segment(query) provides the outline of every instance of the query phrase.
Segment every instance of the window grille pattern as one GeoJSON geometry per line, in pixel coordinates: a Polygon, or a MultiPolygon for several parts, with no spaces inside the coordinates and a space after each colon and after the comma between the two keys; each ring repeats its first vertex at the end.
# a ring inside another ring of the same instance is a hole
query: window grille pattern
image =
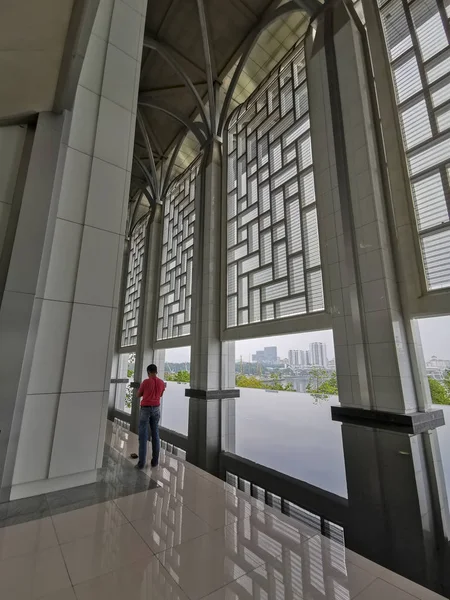
{"type": "Polygon", "coordinates": [[[231,116],[227,134],[227,326],[232,327],[324,310],[324,303],[313,171],[307,85],[303,43],[281,65],[277,73],[240,108],[231,116]]]}
{"type": "Polygon", "coordinates": [[[170,339],[190,335],[193,256],[195,209],[195,185],[198,172],[198,163],[194,163],[172,186],[167,196],[164,207],[163,236],[159,306],[158,310],[157,335],[158,340],[170,339]]]}
{"type": "Polygon", "coordinates": [[[378,0],[391,66],[411,185],[417,226],[420,239],[428,289],[433,290],[450,286],[450,56],[450,2],[438,0],[378,0]]]}
{"type": "Polygon", "coordinates": [[[121,347],[135,346],[137,342],[142,278],[145,247],[145,241],[148,219],[144,218],[134,227],[131,238],[126,285],[121,340],[121,347]]]}

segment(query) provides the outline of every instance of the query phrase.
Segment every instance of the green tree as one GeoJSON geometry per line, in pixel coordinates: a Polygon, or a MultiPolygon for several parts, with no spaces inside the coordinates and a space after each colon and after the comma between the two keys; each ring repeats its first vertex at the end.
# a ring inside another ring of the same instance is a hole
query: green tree
{"type": "Polygon", "coordinates": [[[236,387],[263,389],[264,387],[262,382],[257,377],[252,375],[248,375],[238,374],[236,377],[236,387]]]}
{"type": "Polygon", "coordinates": [[[450,370],[446,370],[444,374],[443,384],[445,387],[450,397],[450,370]]]}
{"type": "Polygon", "coordinates": [[[269,389],[283,391],[294,391],[292,383],[282,384],[280,374],[278,373],[271,373],[270,378],[272,381],[272,383],[264,385],[265,389],[269,389]]]}
{"type": "Polygon", "coordinates": [[[133,393],[133,389],[131,386],[131,382],[133,381],[135,368],[136,353],[132,353],[128,355],[127,378],[130,380],[126,386],[125,393],[125,407],[131,409],[132,405],[133,393]]]}
{"type": "Polygon", "coordinates": [[[165,373],[164,377],[166,381],[171,381],[181,383],[189,383],[190,381],[190,375],[189,371],[185,370],[182,370],[176,373],[165,373]]]}
{"type": "Polygon", "coordinates": [[[329,376],[326,369],[318,367],[312,367],[309,372],[309,380],[305,390],[313,396],[316,401],[328,399],[330,395],[337,395],[338,392],[336,372],[334,370],[329,376]]]}
{"type": "MultiPolygon", "coordinates": [[[[131,384],[130,382],[126,385],[125,396],[125,405],[126,407],[131,409],[132,405],[133,393],[133,387],[132,389],[131,384]]],[[[127,370],[127,379],[132,380],[134,376],[134,370],[133,370],[129,368],[127,370]]]]}
{"type": "Polygon", "coordinates": [[[190,373],[186,370],[180,370],[176,375],[175,381],[179,382],[180,383],[189,383],[190,381],[190,373]]]}
{"type": "Polygon", "coordinates": [[[264,389],[282,391],[294,391],[292,383],[283,384],[281,381],[280,375],[276,373],[272,373],[270,377],[272,381],[271,383],[265,383],[263,382],[255,376],[251,375],[246,375],[240,374],[236,375],[236,386],[238,387],[247,388],[264,389]]]}
{"type": "Polygon", "coordinates": [[[430,390],[433,404],[450,405],[450,394],[444,379],[444,384],[430,377],[428,378],[429,382],[430,390]]]}

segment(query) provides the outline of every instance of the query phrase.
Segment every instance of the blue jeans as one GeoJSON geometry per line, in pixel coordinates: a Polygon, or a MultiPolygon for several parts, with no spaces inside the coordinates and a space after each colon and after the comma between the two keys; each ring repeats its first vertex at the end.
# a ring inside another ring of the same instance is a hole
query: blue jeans
{"type": "Polygon", "coordinates": [[[145,406],[140,408],[139,437],[139,466],[144,467],[146,460],[149,425],[150,427],[152,446],[152,464],[156,464],[159,460],[160,446],[159,430],[160,410],[160,406],[145,406]]]}

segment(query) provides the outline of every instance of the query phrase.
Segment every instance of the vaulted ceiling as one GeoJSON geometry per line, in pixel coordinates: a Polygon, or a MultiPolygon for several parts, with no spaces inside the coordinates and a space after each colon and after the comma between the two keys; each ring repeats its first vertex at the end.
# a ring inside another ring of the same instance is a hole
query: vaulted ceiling
{"type": "MultiPolygon", "coordinates": [[[[142,59],[140,88],[141,110],[156,165],[169,157],[177,142],[187,132],[187,128],[175,116],[198,121],[198,105],[194,94],[185,84],[180,73],[188,77],[206,106],[208,95],[208,67],[215,75],[215,84],[221,87],[222,97],[227,90],[237,63],[242,54],[246,41],[260,26],[263,20],[288,0],[149,0],[147,14],[144,48],[142,59]],[[205,20],[202,29],[199,5],[205,7],[206,27],[211,55],[207,66],[204,44],[205,20]],[[149,48],[147,44],[158,47],[149,48]]],[[[234,90],[230,110],[247,99],[306,30],[308,19],[306,12],[301,10],[302,4],[317,4],[319,0],[298,0],[298,11],[290,12],[277,19],[262,32],[251,52],[234,90]]],[[[175,162],[174,174],[181,172],[198,155],[199,143],[192,133],[188,132],[183,141],[175,162]]],[[[136,132],[135,155],[148,164],[148,154],[141,130],[137,127],[136,132]]],[[[143,178],[140,169],[135,167],[134,175],[137,182],[143,178]]]]}

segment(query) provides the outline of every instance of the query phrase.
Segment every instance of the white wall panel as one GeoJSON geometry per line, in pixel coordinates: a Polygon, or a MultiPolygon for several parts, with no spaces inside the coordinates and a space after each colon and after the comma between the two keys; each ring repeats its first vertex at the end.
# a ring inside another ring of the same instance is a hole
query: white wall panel
{"type": "Polygon", "coordinates": [[[61,395],[59,405],[49,473],[50,478],[91,470],[96,468],[98,441],[101,422],[101,413],[103,397],[103,392],[87,392],[89,393],[66,394],[61,395]]]}
{"type": "Polygon", "coordinates": [[[56,418],[58,403],[58,394],[39,394],[37,395],[29,395],[26,400],[23,418],[23,424],[20,435],[13,481],[13,485],[44,479],[48,476],[53,440],[53,430],[56,418]]]}

